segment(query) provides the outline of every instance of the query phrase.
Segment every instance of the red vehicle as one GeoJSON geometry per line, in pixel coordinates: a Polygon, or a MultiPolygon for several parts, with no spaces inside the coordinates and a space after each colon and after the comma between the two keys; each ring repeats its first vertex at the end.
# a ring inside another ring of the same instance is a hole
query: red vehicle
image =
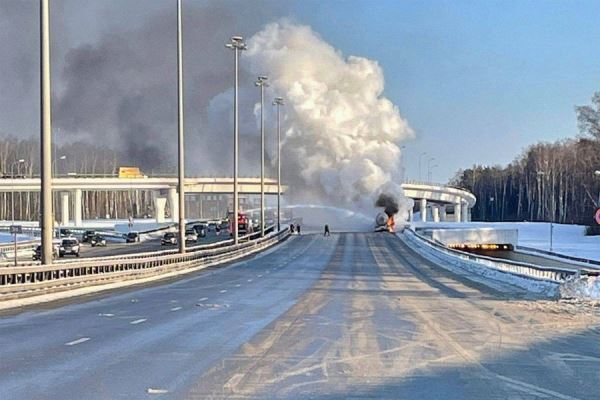
{"type": "MultiPolygon", "coordinates": [[[[237,220],[238,226],[238,236],[245,235],[248,233],[248,219],[247,215],[241,212],[238,212],[238,216],[237,220]]],[[[233,235],[233,212],[229,212],[228,214],[229,226],[229,230],[232,237],[233,235]]]]}

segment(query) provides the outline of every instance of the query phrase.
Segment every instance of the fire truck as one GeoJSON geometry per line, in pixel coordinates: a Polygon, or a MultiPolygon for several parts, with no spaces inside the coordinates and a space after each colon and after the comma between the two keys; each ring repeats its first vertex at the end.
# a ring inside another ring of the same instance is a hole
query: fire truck
{"type": "MultiPolygon", "coordinates": [[[[241,212],[238,212],[237,224],[238,228],[238,236],[249,234],[249,222],[248,218],[246,214],[241,212]]],[[[228,212],[228,216],[227,218],[229,222],[229,227],[230,235],[233,236],[233,230],[234,226],[233,224],[234,216],[234,212],[228,212]]]]}

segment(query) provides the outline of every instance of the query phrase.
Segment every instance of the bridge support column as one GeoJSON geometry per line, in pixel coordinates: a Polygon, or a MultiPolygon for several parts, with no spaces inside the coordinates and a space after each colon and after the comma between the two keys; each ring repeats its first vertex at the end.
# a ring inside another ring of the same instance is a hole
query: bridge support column
{"type": "Polygon", "coordinates": [[[462,215],[461,222],[469,222],[469,208],[467,203],[463,203],[465,204],[462,204],[461,217],[462,215]]]}
{"type": "Polygon", "coordinates": [[[80,189],[76,189],[74,193],[74,221],[75,227],[81,227],[82,225],[82,190],[80,189]]]}
{"type": "Polygon", "coordinates": [[[445,222],[447,218],[446,210],[446,206],[445,205],[441,205],[440,208],[440,220],[441,222],[445,222]]]}
{"type": "Polygon", "coordinates": [[[440,206],[438,205],[432,205],[432,216],[433,222],[438,223],[440,222],[440,206]]]}
{"type": "Polygon", "coordinates": [[[411,207],[408,211],[408,221],[412,223],[413,219],[413,210],[411,207]]]}
{"type": "Polygon", "coordinates": [[[454,213],[455,219],[454,217],[455,222],[461,222],[462,218],[461,217],[461,211],[462,211],[460,202],[454,204],[454,213]]]}
{"type": "Polygon", "coordinates": [[[171,217],[173,222],[177,222],[179,218],[178,196],[177,189],[175,188],[169,188],[168,194],[169,198],[169,203],[171,211],[171,217]]]}
{"type": "Polygon", "coordinates": [[[69,206],[70,208],[69,199],[69,192],[61,192],[61,226],[65,226],[69,224],[69,206]]]}
{"type": "Polygon", "coordinates": [[[420,208],[421,220],[422,222],[426,222],[427,220],[427,200],[423,198],[423,199],[420,200],[420,208]]]}
{"type": "Polygon", "coordinates": [[[154,198],[155,219],[157,223],[164,223],[165,221],[165,208],[167,200],[166,198],[158,195],[157,194],[154,198]]]}

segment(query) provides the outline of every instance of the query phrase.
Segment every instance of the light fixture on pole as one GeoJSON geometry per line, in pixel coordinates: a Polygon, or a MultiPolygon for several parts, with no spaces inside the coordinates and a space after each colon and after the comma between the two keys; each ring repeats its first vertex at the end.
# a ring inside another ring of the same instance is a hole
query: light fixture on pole
{"type": "Polygon", "coordinates": [[[261,237],[265,237],[265,192],[264,188],[265,182],[265,142],[264,119],[264,88],[268,86],[268,77],[264,76],[259,76],[255,84],[256,86],[260,88],[260,125],[261,147],[261,197],[260,201],[261,207],[260,217],[261,225],[261,237]]]}
{"type": "Polygon", "coordinates": [[[239,146],[238,108],[238,96],[239,74],[239,53],[247,48],[242,36],[233,36],[225,46],[234,51],[234,136],[233,179],[233,208],[232,229],[234,244],[238,245],[238,233],[239,205],[238,192],[239,146]]]}
{"type": "Polygon", "coordinates": [[[284,101],[282,97],[276,97],[272,104],[277,107],[277,154],[278,154],[277,158],[278,162],[277,163],[278,167],[277,178],[278,191],[277,196],[277,228],[279,232],[281,228],[280,219],[281,209],[280,205],[281,189],[281,140],[280,107],[284,105],[284,101]]]}

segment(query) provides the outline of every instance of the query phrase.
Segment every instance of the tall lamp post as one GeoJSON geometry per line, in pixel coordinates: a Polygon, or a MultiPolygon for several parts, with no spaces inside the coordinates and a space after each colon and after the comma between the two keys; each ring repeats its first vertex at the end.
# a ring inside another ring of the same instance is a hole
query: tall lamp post
{"type": "Polygon", "coordinates": [[[432,179],[433,169],[438,167],[440,166],[436,164],[430,167],[429,166],[428,175],[428,181],[431,182],[432,182],[432,179]]]}
{"type": "Polygon", "coordinates": [[[67,159],[67,155],[63,155],[59,157],[54,159],[52,162],[52,166],[53,176],[56,177],[58,176],[57,170],[56,166],[58,161],[63,161],[67,159]]]}
{"type": "MultiPolygon", "coordinates": [[[[554,211],[553,209],[550,218],[550,242],[549,251],[552,252],[553,250],[553,225],[554,215],[554,211]]],[[[537,171],[537,175],[539,180],[541,181],[546,174],[546,172],[544,171],[537,171]]],[[[543,182],[542,183],[542,187],[544,187],[545,186],[543,182]]]]}
{"type": "Polygon", "coordinates": [[[178,200],[178,214],[179,236],[178,240],[180,253],[185,253],[185,189],[184,185],[185,173],[184,148],[184,120],[183,97],[183,59],[182,26],[182,7],[181,0],[177,0],[177,87],[178,99],[177,103],[178,113],[178,200]]]}
{"type": "Polygon", "coordinates": [[[281,228],[280,219],[280,215],[281,211],[280,208],[281,186],[281,140],[280,107],[284,105],[284,101],[282,97],[276,97],[272,103],[277,107],[277,152],[278,156],[277,158],[278,162],[277,183],[278,187],[277,200],[277,226],[279,232],[281,228]]]}
{"type": "Polygon", "coordinates": [[[260,201],[261,207],[261,237],[265,237],[265,192],[264,188],[265,180],[265,142],[264,119],[264,91],[265,87],[268,87],[268,82],[267,84],[268,77],[264,76],[259,76],[255,84],[256,86],[260,88],[260,124],[261,146],[261,197],[260,201]]]}
{"type": "Polygon", "coordinates": [[[238,194],[239,144],[238,110],[238,95],[239,73],[239,53],[247,48],[242,36],[233,36],[225,46],[234,51],[234,143],[233,172],[234,177],[233,188],[233,216],[232,227],[234,243],[236,246],[238,243],[238,225],[239,203],[238,194]]]}
{"type": "Polygon", "coordinates": [[[435,160],[435,157],[430,157],[427,162],[427,177],[428,181],[430,181],[431,167],[431,162],[435,160]]]}
{"type": "Polygon", "coordinates": [[[427,154],[427,152],[423,152],[419,155],[418,159],[418,163],[419,181],[423,180],[422,179],[421,170],[421,160],[423,156],[427,154]]]}
{"type": "Polygon", "coordinates": [[[41,264],[49,264],[53,262],[53,251],[52,246],[53,234],[52,187],[52,156],[51,101],[50,47],[49,4],[49,0],[40,0],[40,95],[41,111],[40,122],[41,132],[40,130],[41,176],[40,222],[41,232],[41,264]]]}
{"type": "MultiPolygon", "coordinates": [[[[11,230],[13,231],[14,251],[14,265],[17,266],[17,232],[15,227],[15,215],[14,192],[14,188],[11,192],[11,212],[12,226],[11,230]]],[[[17,174],[19,171],[19,166],[25,162],[25,159],[20,159],[13,163],[12,164],[10,169],[11,171],[11,179],[14,187],[14,177],[15,179],[14,171],[14,167],[17,166],[17,174]]]]}

